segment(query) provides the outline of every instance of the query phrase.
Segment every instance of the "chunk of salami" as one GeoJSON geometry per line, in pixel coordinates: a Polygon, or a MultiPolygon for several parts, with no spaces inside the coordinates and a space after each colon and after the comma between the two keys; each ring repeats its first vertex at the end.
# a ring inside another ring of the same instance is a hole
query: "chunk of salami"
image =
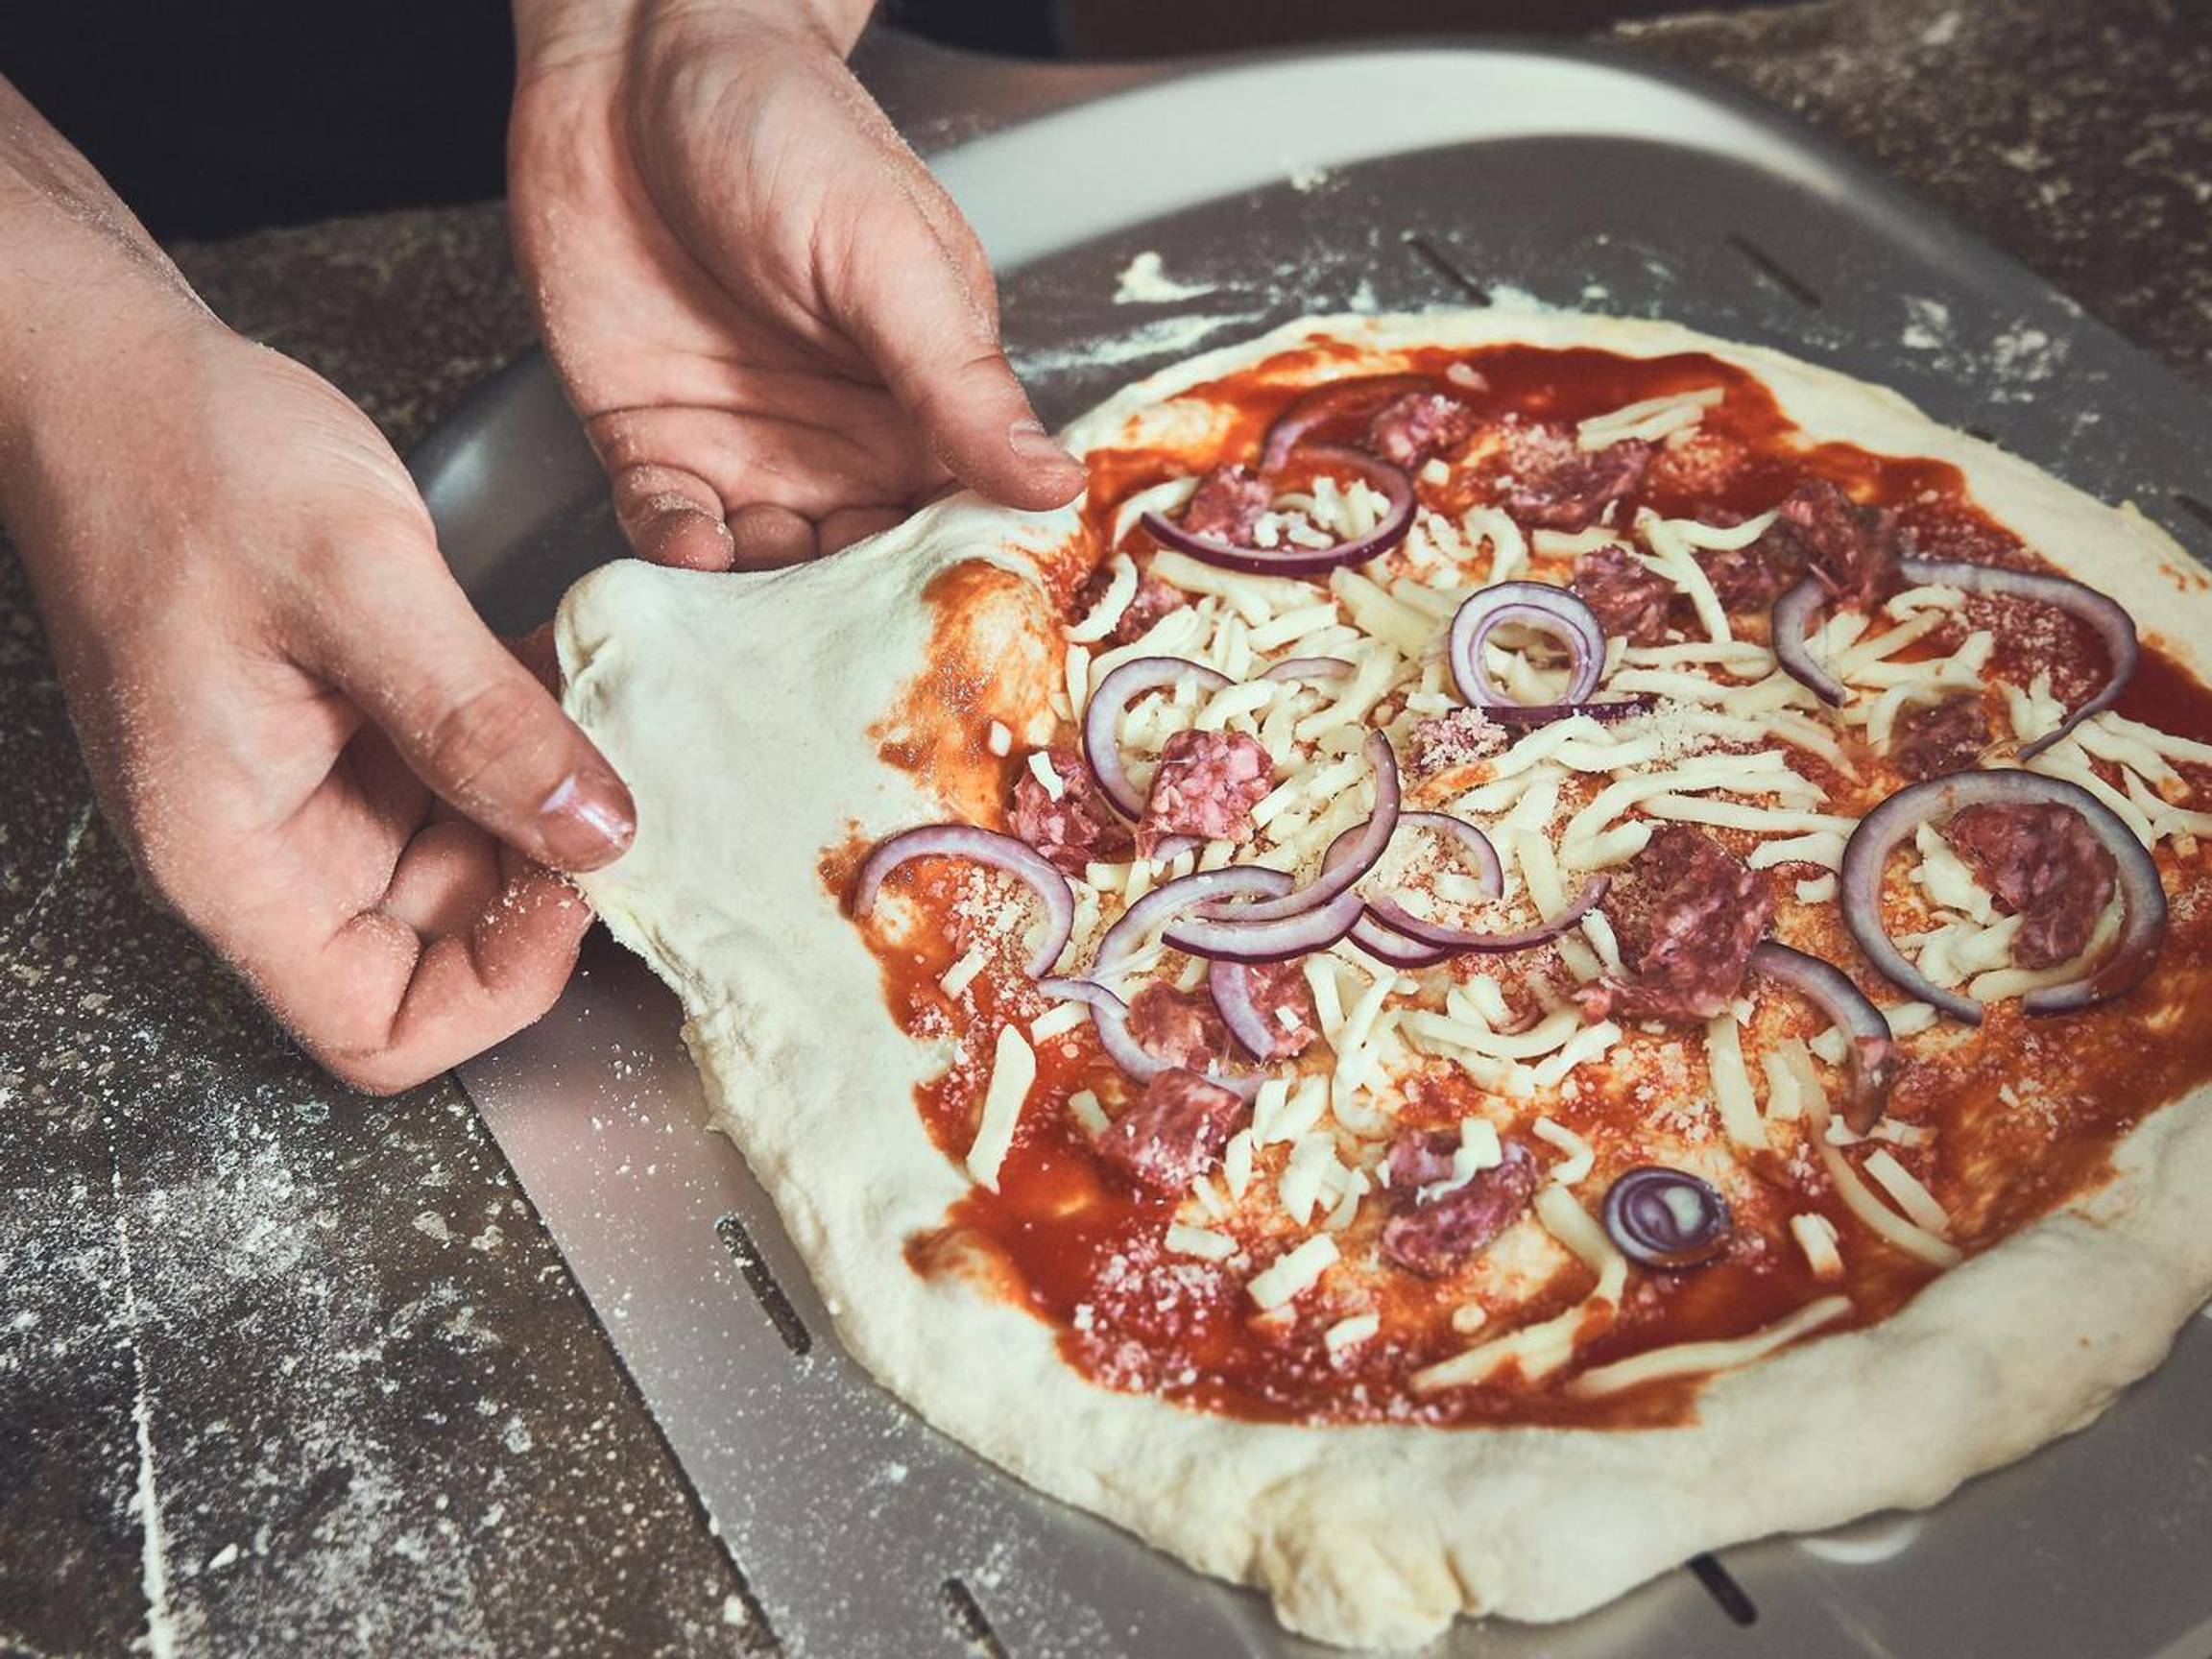
{"type": "Polygon", "coordinates": [[[1250,734],[1222,732],[1182,731],[1171,735],[1165,744],[1136,836],[1138,850],[1149,857],[1162,842],[1180,834],[1241,844],[1252,837],[1251,809],[1273,786],[1273,763],[1265,747],[1250,734]]]}
{"type": "Polygon", "coordinates": [[[1205,475],[1189,502],[1180,522],[1185,531],[1238,546],[1252,546],[1254,527],[1260,517],[1268,510],[1272,497],[1268,487],[1247,467],[1235,465],[1215,469],[1205,475]]]}
{"type": "Polygon", "coordinates": [[[1777,535],[1771,527],[1743,548],[1695,551],[1695,556],[1724,611],[1733,615],[1767,612],[1805,573],[1804,550],[1792,534],[1777,535]]]}
{"type": "Polygon", "coordinates": [[[1570,580],[1570,589],[1587,605],[1607,636],[1623,637],[1631,645],[1660,644],[1668,635],[1670,613],[1676,592],[1673,583],[1647,566],[1624,547],[1608,545],[1578,556],[1570,580]]]}
{"type": "Polygon", "coordinates": [[[1751,870],[1705,832],[1683,823],[1659,827],[1632,866],[1607,913],[1620,938],[1627,976],[1608,976],[1584,988],[1579,999],[1590,1018],[1665,1021],[1707,1020],[1726,1009],[1740,993],[1749,958],[1771,919],[1772,897],[1766,874],[1751,870]]]}
{"type": "Polygon", "coordinates": [[[2055,802],[2013,805],[1987,804],[1966,806],[1952,816],[1941,831],[1948,843],[1976,861],[2002,906],[2024,919],[2011,948],[2014,964],[2038,971],[2071,959],[2084,950],[2115,890],[2118,863],[2077,809],[2055,802]]]}
{"type": "Polygon", "coordinates": [[[1418,1275],[1433,1279],[1450,1273],[1496,1239],[1527,1211],[1537,1185],[1537,1165],[1527,1149],[1515,1140],[1503,1142],[1502,1163],[1476,1173],[1466,1184],[1432,1200],[1423,1200],[1420,1189],[1449,1176],[1457,1137],[1450,1131],[1413,1130],[1401,1135],[1389,1152],[1393,1210],[1381,1234],[1380,1251],[1388,1262],[1418,1275]]]}
{"type": "Polygon", "coordinates": [[[1377,411],[1367,429],[1366,447],[1382,458],[1408,470],[1433,456],[1462,446],[1479,422],[1476,412],[1455,397],[1433,392],[1410,392],[1396,397],[1377,411]]]}
{"type": "Polygon", "coordinates": [[[1840,606],[1868,612],[1903,587],[1899,565],[1906,548],[1897,517],[1892,510],[1855,503],[1836,483],[1814,478],[1798,485],[1777,509],[1777,520],[1752,546],[1767,557],[1787,562],[1791,557],[1817,578],[1840,606]]]}
{"type": "Polygon", "coordinates": [[[1096,1146],[1102,1160],[1139,1184],[1162,1191],[1181,1191],[1216,1164],[1246,1105],[1234,1094],[1187,1070],[1171,1070],[1155,1076],[1139,1100],[1114,1119],[1100,1136],[1096,1146]]]}
{"type": "MultiPolygon", "coordinates": [[[[1164,616],[1191,603],[1189,596],[1179,589],[1147,571],[1141,574],[1136,590],[1099,649],[1132,643],[1146,635],[1164,616]]],[[[1086,615],[1097,603],[1111,582],[1112,572],[1102,566],[1088,577],[1076,596],[1076,615],[1086,615]]]]}
{"type": "Polygon", "coordinates": [[[1045,752],[1047,762],[1061,782],[1061,794],[1056,801],[1030,769],[1023,768],[1014,786],[1012,816],[1014,832],[1067,874],[1080,875],[1089,861],[1117,861],[1129,856],[1134,845],[1133,831],[1109,804],[1083,760],[1070,748],[1051,748],[1045,752]]]}
{"type": "Polygon", "coordinates": [[[1507,514],[1531,526],[1574,533],[1590,527],[1615,502],[1639,488],[1656,451],[1643,440],[1623,440],[1595,453],[1580,450],[1572,437],[1548,427],[1519,428],[1508,443],[1514,478],[1502,502],[1507,514]]]}
{"type": "Polygon", "coordinates": [[[1159,1059],[1186,1069],[1203,1070],[1216,1063],[1229,1051],[1229,1030],[1210,998],[1201,992],[1186,992],[1156,980],[1140,990],[1130,1003],[1129,1031],[1139,1046],[1159,1059]]]}
{"type": "Polygon", "coordinates": [[[1985,707],[1980,695],[1967,692],[1906,712],[1897,720],[1889,758],[1900,774],[1917,782],[1972,768],[1993,738],[1985,707]]]}
{"type": "Polygon", "coordinates": [[[1316,1006],[1299,958],[1247,965],[1242,968],[1251,1000],[1273,1043],[1268,1054],[1259,1057],[1269,1061],[1288,1058],[1303,1052],[1318,1036],[1316,1006]]]}

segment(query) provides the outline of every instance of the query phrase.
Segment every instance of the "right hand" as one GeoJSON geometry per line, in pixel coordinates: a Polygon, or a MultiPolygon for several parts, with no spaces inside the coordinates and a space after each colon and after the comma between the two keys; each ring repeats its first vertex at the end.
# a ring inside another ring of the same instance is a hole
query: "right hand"
{"type": "Polygon", "coordinates": [[[1044,432],[999,347],[995,283],[974,231],[841,60],[868,9],[854,0],[520,0],[517,7],[518,78],[510,136],[511,212],[517,254],[549,353],[611,475],[618,517],[635,550],[650,560],[703,568],[757,567],[805,559],[892,524],[952,479],[1008,506],[1041,510],[1070,501],[1085,485],[1085,469],[1044,432]]]}
{"type": "Polygon", "coordinates": [[[421,1082],[533,1021],[558,997],[590,917],[556,869],[588,870],[616,857],[633,836],[633,803],[614,772],[535,676],[482,625],[441,559],[429,517],[403,467],[373,424],[333,388],[299,364],[226,330],[183,294],[126,270],[88,276],[81,318],[41,338],[0,415],[0,508],[32,577],[88,763],[107,812],[153,892],[204,936],[322,1063],[351,1084],[382,1093],[421,1082]]]}

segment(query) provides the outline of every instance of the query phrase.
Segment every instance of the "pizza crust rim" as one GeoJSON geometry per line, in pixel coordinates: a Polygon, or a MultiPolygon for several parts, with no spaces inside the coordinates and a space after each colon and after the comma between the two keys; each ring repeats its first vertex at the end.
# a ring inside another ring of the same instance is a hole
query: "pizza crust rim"
{"type": "MultiPolygon", "coordinates": [[[[763,577],[723,578],[619,563],[585,578],[563,603],[558,631],[568,709],[630,781],[640,806],[637,847],[580,884],[615,934],[676,986],[716,1116],[768,1189],[855,1358],[935,1425],[1041,1490],[1112,1520],[1204,1572],[1262,1587],[1287,1626],[1328,1642],[1396,1647],[1427,1641],[1462,1612],[1546,1622],[1586,1612],[1694,1553],[1778,1531],[1815,1531],[1879,1509],[1927,1507],[1963,1481],[2093,1420],[2120,1389],[2153,1367],[2212,1286],[2212,1234],[2194,1219],[2198,1197],[2212,1187],[2212,1089],[2197,1090],[2149,1117],[2115,1148],[2115,1179],[1938,1278],[1895,1315],[1715,1379],[1693,1424],[1669,1430],[1293,1428],[1205,1414],[1094,1385],[1060,1358],[1051,1327],[953,1274],[926,1278],[906,1267],[899,1243],[940,1222],[968,1179],[929,1142],[911,1097],[930,1060],[888,1017],[876,960],[816,874],[822,852],[858,824],[871,838],[926,820],[936,808],[865,736],[926,664],[928,578],[974,557],[1032,578],[1031,555],[1072,532],[1073,510],[1019,515],[960,495],[820,565],[763,577]]],[[[2174,541],[2130,509],[2109,508],[2016,457],[1933,421],[1897,394],[1787,356],[1662,322],[1496,309],[1309,319],[1174,366],[1122,391],[1062,434],[1078,453],[1191,417],[1173,395],[1322,335],[1388,364],[1394,348],[1513,343],[1593,347],[1639,356],[1701,350],[1752,371],[1807,435],[1957,464],[1977,499],[2068,571],[2176,628],[2145,629],[2200,678],[2212,678],[2212,585],[2174,541]]]]}

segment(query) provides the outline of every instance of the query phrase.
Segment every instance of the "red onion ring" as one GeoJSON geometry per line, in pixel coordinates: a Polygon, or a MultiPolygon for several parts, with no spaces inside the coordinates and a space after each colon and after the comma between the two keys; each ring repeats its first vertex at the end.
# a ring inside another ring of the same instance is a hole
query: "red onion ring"
{"type": "Polygon", "coordinates": [[[2080,980],[2029,993],[2021,1006],[2031,1015],[2080,1011],[2126,995],[2149,976],[2162,946],[2169,907],[2153,858],[2119,817],[2088,791],[2072,782],[2021,770],[2002,769],[1955,774],[1909,786],[1889,796],[1861,821],[1846,844],[1840,871],[1842,913],[1856,942],[1875,968],[1903,990],[1968,1024],[1980,1024],[1984,1006],[1969,997],[1936,986],[1917,970],[1891,942],[1880,916],[1883,879],[1888,854],[1924,823],[1933,823],[1971,805],[2058,805],[2074,808],[2116,859],[2124,915],[2121,933],[2104,961],[2080,980]]]}
{"type": "Polygon", "coordinates": [[[1453,396],[1435,377],[1410,373],[1346,377],[1311,389],[1291,401],[1268,427],[1262,453],[1259,470],[1264,475],[1278,471],[1305,434],[1336,419],[1361,413],[1372,414],[1393,398],[1407,393],[1429,391],[1453,396]]]}
{"type": "MultiPolygon", "coordinates": [[[[1536,928],[1504,935],[1453,927],[1416,917],[1386,896],[1367,900],[1365,917],[1350,931],[1355,943],[1394,966],[1424,967],[1460,952],[1505,953],[1543,944],[1571,928],[1599,902],[1609,886],[1610,877],[1600,874],[1592,877],[1575,902],[1555,918],[1536,928]],[[1408,959],[1421,952],[1432,953],[1420,960],[1408,959]]],[[[1503,890],[1503,869],[1494,847],[1479,829],[1445,813],[1402,813],[1400,822],[1441,831],[1458,842],[1474,858],[1492,896],[1503,890]]],[[[1346,855],[1340,850],[1353,831],[1347,831],[1324,854],[1323,868],[1346,855]]]]}
{"type": "Polygon", "coordinates": [[[1721,1253],[1733,1225],[1726,1199],[1712,1184],[1690,1172],[1649,1164],[1625,1171],[1613,1182],[1602,1204],[1602,1219],[1607,1233],[1624,1256],[1648,1268],[1675,1272],[1704,1264],[1721,1253]],[[1686,1222],[1671,1200],[1675,1194],[1689,1198],[1695,1207],[1694,1218],[1686,1222]]]}
{"type": "Polygon", "coordinates": [[[1951,586],[1974,593],[2013,597],[2048,604],[2064,611],[2096,631],[2106,649],[2113,668],[2104,685],[2067,715],[2055,731],[2020,750],[2020,759],[2030,759],[2067,737],[2080,724],[2117,702],[2140,664],[2140,643],[2135,622],[2124,607],[2104,593],[2064,576],[1960,562],[1908,558],[1899,565],[1906,579],[1917,586],[1951,586]]]}
{"type": "MultiPolygon", "coordinates": [[[[1400,826],[1428,830],[1455,842],[1476,866],[1478,874],[1493,899],[1503,891],[1503,874],[1501,858],[1489,837],[1479,828],[1451,814],[1435,811],[1414,811],[1400,814],[1400,826]]],[[[1344,837],[1339,837],[1324,854],[1324,868],[1338,855],[1344,837]]]]}
{"type": "Polygon", "coordinates": [[[1280,1027],[1266,1018],[1252,999],[1249,967],[1227,960],[1216,960],[1210,964],[1207,979],[1209,991],[1232,1037],[1252,1057],[1264,1063],[1273,1059],[1280,1027]]]}
{"type": "Polygon", "coordinates": [[[1286,660],[1271,665],[1258,677],[1262,680],[1273,682],[1289,682],[1312,679],[1330,679],[1340,678],[1355,672],[1355,664],[1343,659],[1324,657],[1309,657],[1286,660]]]}
{"type": "Polygon", "coordinates": [[[1373,813],[1363,826],[1337,838],[1329,853],[1337,854],[1334,866],[1326,854],[1318,879],[1279,898],[1229,907],[1216,902],[1200,913],[1208,919],[1227,918],[1229,925],[1240,930],[1295,917],[1324,906],[1351,888],[1380,861],[1400,821],[1402,794],[1400,771],[1388,737],[1380,731],[1368,733],[1362,751],[1374,772],[1376,798],[1373,813]]]}
{"type": "Polygon", "coordinates": [[[1082,731],[1084,756],[1089,768],[1111,805],[1125,817],[1135,821],[1142,816],[1144,802],[1126,773],[1118,748],[1117,725],[1129,703],[1145,691],[1193,681],[1209,691],[1217,691],[1232,684],[1226,676],[1208,666],[1179,657],[1154,656],[1137,658],[1117,666],[1094,688],[1086,708],[1082,731]]]}
{"type": "Polygon", "coordinates": [[[1827,589],[1814,576],[1805,576],[1776,600],[1770,611],[1771,646],[1781,669],[1833,707],[1846,700],[1847,689],[1841,681],[1811,658],[1807,625],[1814,612],[1829,597],[1827,589]]]}
{"type": "Polygon", "coordinates": [[[1090,973],[1094,979],[1104,979],[1119,973],[1143,938],[1166,918],[1227,896],[1276,897],[1288,892],[1294,884],[1291,876],[1260,865],[1242,865],[1203,872],[1164,883],[1129,906],[1101,938],[1090,973]]]}
{"type": "Polygon", "coordinates": [[[1191,916],[1171,924],[1164,936],[1169,946],[1192,955],[1248,963],[1275,962],[1322,950],[1347,935],[1363,911],[1363,902],[1356,892],[1345,891],[1331,899],[1270,921],[1248,922],[1239,914],[1226,920],[1191,916]]]}
{"type": "MultiPolygon", "coordinates": [[[[1455,948],[1435,946],[1410,937],[1377,918],[1371,904],[1348,934],[1353,943],[1380,960],[1401,969],[1423,969],[1436,965],[1460,952],[1455,948]]],[[[1479,875],[1493,896],[1503,890],[1503,869],[1494,846],[1479,829],[1446,813],[1425,811],[1401,814],[1400,827],[1410,825],[1443,833],[1458,843],[1476,862],[1479,875]]],[[[1346,831],[1323,854],[1324,872],[1344,858],[1353,831],[1346,831]]]]}
{"type": "Polygon", "coordinates": [[[1435,966],[1460,953],[1453,949],[1431,946],[1408,938],[1376,920],[1372,914],[1362,914],[1346,935],[1350,941],[1379,960],[1398,969],[1418,970],[1435,966]]]}
{"type": "Polygon", "coordinates": [[[1603,630],[1587,605],[1567,589],[1534,581],[1509,581],[1481,589],[1463,603],[1454,617],[1450,630],[1447,660],[1456,690],[1467,705],[1485,709],[1519,707],[1492,686],[1481,663],[1481,648],[1495,628],[1514,622],[1535,628],[1565,643],[1571,655],[1571,682],[1561,704],[1580,704],[1588,699],[1602,672],[1606,647],[1603,630]]]}
{"type": "Polygon", "coordinates": [[[1483,712],[1501,725],[1532,727],[1548,724],[1563,718],[1581,716],[1603,722],[1615,721],[1648,712],[1657,706],[1657,697],[1650,693],[1637,693],[1623,699],[1595,703],[1587,702],[1527,706],[1507,704],[1490,706],[1483,712]]]}
{"type": "Polygon", "coordinates": [[[1610,876],[1601,873],[1591,876],[1580,893],[1558,916],[1533,928],[1503,934],[1485,933],[1449,926],[1420,919],[1386,898],[1369,901],[1369,914],[1384,926],[1418,942],[1459,951],[1494,954],[1514,952],[1545,944],[1573,928],[1603,897],[1610,884],[1610,876]]]}
{"type": "Polygon", "coordinates": [[[1067,878],[1031,846],[1012,836],[968,825],[943,824],[911,830],[890,837],[876,848],[858,872],[853,897],[853,915],[862,919],[872,911],[884,879],[896,869],[914,858],[928,856],[960,856],[1013,875],[1032,889],[1044,904],[1046,919],[1046,937],[1032,954],[1027,970],[1032,977],[1047,974],[1071,937],[1075,915],[1074,897],[1067,878]]]}
{"type": "Polygon", "coordinates": [[[1156,541],[1213,565],[1250,573],[1307,576],[1371,560],[1401,542],[1412,524],[1416,504],[1412,480],[1404,469],[1356,449],[1331,445],[1307,445],[1303,454],[1333,469],[1353,470],[1386,497],[1389,509],[1376,528],[1363,536],[1324,548],[1251,548],[1193,533],[1157,512],[1146,512],[1139,522],[1156,541]]]}
{"type": "MultiPolygon", "coordinates": [[[[1133,1081],[1142,1086],[1167,1070],[1181,1069],[1142,1048],[1129,1028],[1129,1005],[1114,992],[1084,978],[1050,978],[1038,981],[1038,990],[1059,999],[1082,1002],[1090,1007],[1100,1043],[1115,1066],[1133,1081]]],[[[1208,1081],[1249,1100],[1264,1079],[1258,1075],[1238,1075],[1206,1070],[1197,1073],[1208,1081]]]]}
{"type": "Polygon", "coordinates": [[[1748,967],[1804,995],[1850,1037],[1847,1057],[1848,1096],[1842,1115],[1846,1125],[1859,1134],[1868,1134],[1883,1116],[1895,1077],[1895,1041],[1886,1017],[1840,969],[1823,960],[1769,940],[1755,946],[1748,967]]]}

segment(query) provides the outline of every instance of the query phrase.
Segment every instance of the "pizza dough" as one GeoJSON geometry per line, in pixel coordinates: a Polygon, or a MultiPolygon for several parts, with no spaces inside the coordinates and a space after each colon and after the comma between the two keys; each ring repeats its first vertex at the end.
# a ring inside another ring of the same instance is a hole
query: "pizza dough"
{"type": "MultiPolygon", "coordinates": [[[[2118,1148],[2112,1181],[1938,1278],[1890,1318],[1715,1378],[1687,1426],[1641,1431],[1285,1426],[1213,1415],[1094,1384],[1062,1359],[1051,1327],[962,1276],[910,1270],[902,1242],[938,1226],[970,1179],[925,1133],[913,1091],[944,1059],[902,1033],[886,1010],[878,963],[823,878],[825,850],[947,816],[895,752],[903,699],[933,673],[931,583],[962,579],[970,660],[1005,663],[994,681],[940,688],[1002,723],[1022,748],[1045,741],[1059,619],[1035,572],[1078,527],[1074,511],[1019,515],[958,496],[819,565],[760,576],[707,575],[617,563],[577,584],[558,618],[566,706],[632,784],[639,833],[630,854],[581,883],[609,926],[676,988],[717,1116],[769,1190],[857,1358],[930,1421],[1037,1487],[1111,1519],[1205,1572],[1261,1586],[1289,1626],[1328,1642],[1417,1645],[1460,1613],[1551,1621],[1582,1613],[1695,1552],[1772,1532],[1824,1528],[1876,1509],[1931,1505],[1962,1480],[2092,1421],[2119,1389],[2158,1363],[2181,1320],[2212,1290],[2212,1091],[2150,1116],[2118,1148]]],[[[1753,371],[1809,435],[1957,464],[1978,501],[2059,565],[2119,599],[2199,677],[2212,675],[2212,602],[2203,574],[2140,516],[2104,507],[2011,456],[1931,422],[1894,395],[1787,358],[1657,323],[1484,310],[1414,316],[1317,318],[1171,369],[1119,395],[1064,434],[1076,452],[1201,416],[1172,396],[1321,333],[1384,371],[1398,347],[1518,342],[1647,355],[1701,350],[1753,371]]]]}

